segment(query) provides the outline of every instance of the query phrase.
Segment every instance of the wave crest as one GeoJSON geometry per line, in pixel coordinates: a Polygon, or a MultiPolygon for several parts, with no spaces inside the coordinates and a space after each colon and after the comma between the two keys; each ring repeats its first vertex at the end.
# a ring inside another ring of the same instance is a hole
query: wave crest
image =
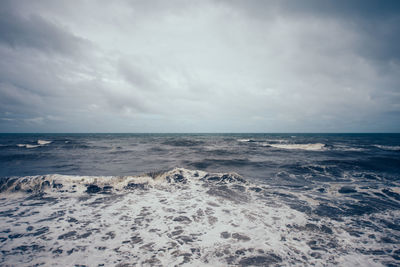
{"type": "Polygon", "coordinates": [[[326,145],[322,143],[311,143],[307,144],[265,144],[265,146],[273,147],[276,148],[280,149],[299,150],[318,151],[322,151],[327,149],[326,145]]]}
{"type": "Polygon", "coordinates": [[[17,144],[18,147],[24,147],[29,149],[32,148],[36,148],[47,145],[51,143],[52,143],[52,141],[42,140],[38,139],[40,140],[37,140],[36,144],[17,144]]]}
{"type": "Polygon", "coordinates": [[[46,145],[52,143],[52,141],[42,140],[39,139],[37,142],[39,145],[46,145]]]}
{"type": "Polygon", "coordinates": [[[147,189],[154,186],[170,185],[174,185],[178,187],[187,185],[192,182],[225,184],[230,183],[247,183],[240,175],[234,173],[216,174],[210,174],[203,171],[195,170],[190,170],[182,168],[176,168],[169,171],[162,171],[150,172],[142,175],[134,176],[77,176],[53,174],[47,175],[20,177],[12,177],[4,179],[0,181],[0,193],[13,193],[17,192],[30,193],[58,192],[65,193],[112,193],[123,192],[135,189],[147,189]]]}
{"type": "Polygon", "coordinates": [[[30,148],[35,148],[40,147],[40,145],[36,145],[26,144],[17,144],[18,147],[24,147],[29,149],[30,148]]]}
{"type": "Polygon", "coordinates": [[[373,145],[376,147],[383,150],[389,150],[396,151],[400,151],[400,146],[396,146],[380,145],[373,145]]]}

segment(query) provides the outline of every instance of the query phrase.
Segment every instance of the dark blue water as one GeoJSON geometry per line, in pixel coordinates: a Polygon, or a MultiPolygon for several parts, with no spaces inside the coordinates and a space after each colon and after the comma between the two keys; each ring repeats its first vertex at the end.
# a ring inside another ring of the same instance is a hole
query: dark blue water
{"type": "Polygon", "coordinates": [[[350,172],[365,177],[372,175],[388,181],[397,179],[400,172],[400,134],[394,134],[0,134],[0,177],[58,173],[76,175],[130,175],[155,170],[162,170],[177,167],[223,172],[234,171],[249,178],[270,180],[282,172],[302,177],[310,175],[314,176],[323,169],[326,179],[342,179],[344,173],[350,172]],[[52,143],[39,145],[38,140],[48,141],[52,143]],[[317,144],[313,147],[314,143],[324,145],[320,150],[317,144]]]}
{"type": "MultiPolygon", "coordinates": [[[[368,264],[376,263],[391,266],[400,265],[400,170],[400,134],[294,134],[0,134],[0,179],[5,180],[14,177],[53,174],[97,176],[125,176],[172,169],[176,167],[222,173],[236,172],[247,181],[265,186],[254,191],[259,195],[253,201],[258,204],[258,197],[273,207],[283,205],[306,216],[309,223],[301,226],[280,225],[280,229],[287,231],[306,231],[304,238],[311,240],[307,245],[310,250],[306,262],[323,261],[333,255],[332,262],[348,253],[350,258],[354,253],[369,260],[368,264]],[[326,240],[348,240],[349,245],[339,245],[326,240]],[[315,242],[313,235],[318,232],[320,240],[315,242]],[[324,228],[322,222],[326,223],[331,228],[324,228]]],[[[231,191],[239,196],[244,192],[240,186],[232,185],[231,191]]],[[[3,190],[9,190],[8,182],[2,185],[3,190]]],[[[283,247],[289,246],[283,238],[280,242],[283,247]]],[[[227,197],[227,194],[217,193],[219,197],[227,197]]],[[[296,256],[299,262],[305,257],[296,256]]],[[[249,262],[255,261],[260,258],[252,258],[249,262]]],[[[209,190],[207,195],[215,191],[209,190]]],[[[293,240],[300,241],[292,236],[293,240]]]]}

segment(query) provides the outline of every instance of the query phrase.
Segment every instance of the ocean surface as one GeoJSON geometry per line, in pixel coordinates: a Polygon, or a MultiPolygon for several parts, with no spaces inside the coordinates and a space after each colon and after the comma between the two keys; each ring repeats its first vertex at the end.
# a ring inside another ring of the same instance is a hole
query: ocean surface
{"type": "Polygon", "coordinates": [[[400,266],[400,134],[294,134],[0,134],[0,266],[263,266],[400,266]]]}

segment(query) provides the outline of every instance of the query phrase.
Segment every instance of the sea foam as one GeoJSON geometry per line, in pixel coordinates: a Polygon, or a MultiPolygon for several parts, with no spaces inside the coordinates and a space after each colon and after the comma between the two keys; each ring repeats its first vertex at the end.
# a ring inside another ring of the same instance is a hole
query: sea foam
{"type": "Polygon", "coordinates": [[[37,145],[29,144],[17,144],[18,147],[24,147],[29,149],[30,148],[35,148],[47,145],[51,143],[52,143],[52,141],[42,140],[38,139],[36,143],[37,143],[37,145]]]}
{"type": "Polygon", "coordinates": [[[383,150],[390,150],[395,151],[400,150],[400,146],[396,146],[380,145],[374,145],[374,146],[383,150]]]}
{"type": "Polygon", "coordinates": [[[52,141],[42,140],[39,139],[37,142],[39,145],[46,145],[52,143],[52,141]]]}
{"type": "Polygon", "coordinates": [[[29,149],[30,148],[35,148],[40,147],[40,145],[36,145],[26,144],[17,144],[18,147],[24,147],[29,149]]]}
{"type": "MultiPolygon", "coordinates": [[[[378,246],[375,241],[349,235],[347,231],[351,225],[346,217],[339,221],[324,217],[316,218],[283,202],[278,196],[297,196],[278,188],[273,188],[265,184],[253,183],[234,173],[213,173],[177,168],[170,171],[145,174],[137,176],[86,176],[50,175],[7,178],[0,183],[1,198],[0,217],[0,229],[5,229],[0,235],[2,252],[1,265],[29,266],[43,264],[50,265],[111,265],[128,266],[132,265],[147,266],[263,266],[324,265],[347,264],[350,256],[354,265],[380,266],[375,260],[385,261],[387,256],[380,254],[367,254],[359,252],[378,246]]],[[[310,195],[299,196],[297,202],[314,202],[311,207],[319,205],[310,195]]],[[[385,218],[393,218],[400,215],[397,210],[387,214],[374,215],[381,221],[385,218]]],[[[371,230],[378,240],[382,233],[371,230]]]]}
{"type": "Polygon", "coordinates": [[[318,151],[326,150],[326,148],[325,144],[319,143],[300,144],[273,144],[268,143],[264,145],[266,146],[272,147],[280,149],[299,150],[318,151]]]}

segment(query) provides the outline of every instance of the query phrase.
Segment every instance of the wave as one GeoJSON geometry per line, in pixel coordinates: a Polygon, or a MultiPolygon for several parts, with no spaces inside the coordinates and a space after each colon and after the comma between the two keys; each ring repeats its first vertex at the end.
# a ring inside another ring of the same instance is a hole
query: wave
{"type": "Polygon", "coordinates": [[[343,151],[356,152],[366,151],[366,149],[364,148],[359,147],[355,147],[344,145],[334,145],[333,148],[333,150],[343,151]]]}
{"type": "Polygon", "coordinates": [[[237,139],[238,142],[251,142],[249,143],[256,142],[270,142],[283,143],[288,141],[284,139],[274,139],[262,140],[246,139],[237,139]]]}
{"type": "Polygon", "coordinates": [[[18,147],[24,147],[29,149],[32,148],[36,148],[42,146],[40,145],[23,144],[17,144],[18,147]]]}
{"type": "Polygon", "coordinates": [[[204,143],[204,142],[200,140],[182,139],[174,139],[170,140],[167,140],[162,143],[163,145],[167,145],[179,147],[187,147],[203,145],[204,143]]]}
{"type": "Polygon", "coordinates": [[[400,146],[396,146],[380,145],[373,145],[376,147],[383,150],[387,150],[396,151],[400,150],[400,146]]]}
{"type": "Polygon", "coordinates": [[[318,143],[300,144],[275,144],[266,143],[264,146],[276,148],[280,149],[297,150],[317,151],[323,151],[327,149],[326,145],[322,143],[318,143]]]}
{"type": "MultiPolygon", "coordinates": [[[[265,147],[271,147],[280,149],[297,150],[319,151],[332,150],[342,151],[357,152],[365,151],[365,148],[347,146],[345,145],[329,145],[321,143],[309,143],[303,144],[291,143],[285,139],[278,139],[258,140],[258,141],[251,139],[238,139],[237,142],[257,143],[265,147]]],[[[386,147],[389,149],[395,150],[400,149],[400,145],[399,147],[386,147]]]]}
{"type": "MultiPolygon", "coordinates": [[[[384,214],[374,214],[371,218],[364,216],[362,221],[379,229],[363,228],[365,236],[347,235],[360,229],[360,225],[355,224],[354,217],[335,220],[323,215],[335,209],[318,204],[321,199],[313,199],[309,192],[301,193],[248,181],[236,173],[209,173],[197,170],[176,168],[168,171],[158,171],[136,176],[92,176],[50,175],[8,178],[0,182],[2,204],[0,208],[0,229],[7,229],[0,237],[2,244],[2,265],[32,266],[45,262],[49,265],[88,265],[123,266],[131,264],[141,266],[290,266],[294,264],[308,266],[313,265],[368,266],[390,259],[385,253],[363,253],[373,247],[378,247],[375,241],[384,238],[381,223],[389,223],[400,215],[398,210],[384,214]],[[312,209],[319,212],[310,215],[307,211],[312,209]],[[376,238],[368,238],[372,233],[376,238]]],[[[379,248],[385,251],[393,247],[393,243],[379,244],[379,248]]],[[[395,196],[394,191],[388,192],[395,196]]]]}
{"type": "Polygon", "coordinates": [[[251,143],[262,142],[260,140],[248,139],[239,139],[236,141],[240,142],[244,142],[251,143]]]}
{"type": "Polygon", "coordinates": [[[211,181],[235,183],[235,182],[246,183],[244,179],[239,175],[235,173],[219,174],[208,174],[202,171],[193,171],[181,168],[176,168],[169,171],[152,172],[137,176],[76,176],[55,174],[23,177],[12,177],[0,180],[0,193],[14,193],[18,192],[31,193],[55,192],[57,191],[65,193],[83,193],[92,192],[96,193],[100,192],[117,193],[139,188],[143,189],[153,187],[158,185],[175,184],[187,184],[190,176],[193,180],[211,181]]]}
{"type": "Polygon", "coordinates": [[[39,145],[46,145],[52,143],[52,141],[42,140],[39,139],[37,142],[39,145]]]}
{"type": "Polygon", "coordinates": [[[36,143],[37,143],[37,145],[31,144],[17,144],[18,147],[24,147],[29,149],[34,148],[36,148],[47,145],[51,143],[52,143],[52,141],[42,140],[38,139],[36,143]]]}

